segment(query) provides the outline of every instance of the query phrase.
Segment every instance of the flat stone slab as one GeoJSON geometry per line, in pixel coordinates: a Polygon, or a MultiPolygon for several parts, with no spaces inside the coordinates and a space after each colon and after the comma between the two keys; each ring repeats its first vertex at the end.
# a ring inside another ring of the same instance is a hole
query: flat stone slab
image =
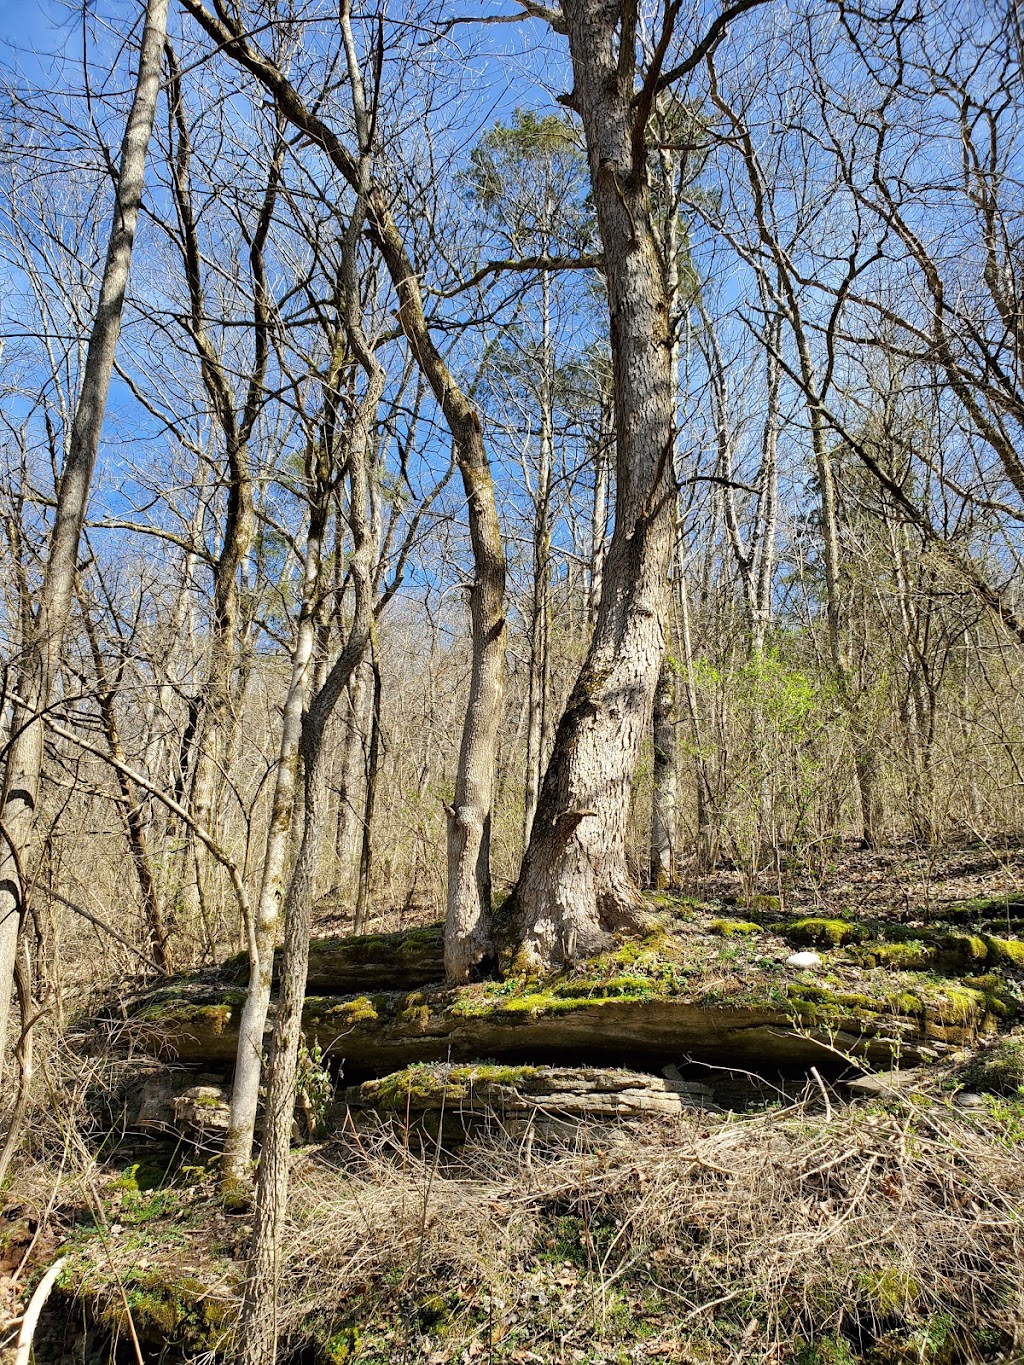
{"type": "MultiPolygon", "coordinates": [[[[356,991],[407,990],[444,980],[443,925],[439,923],[396,932],[345,937],[315,938],[310,943],[307,991],[312,994],[343,994],[356,991]]],[[[222,970],[226,980],[243,987],[248,981],[249,966],[247,957],[243,952],[228,960],[222,970]]],[[[279,954],[275,960],[275,980],[279,963],[279,954]]]]}
{"type": "Polygon", "coordinates": [[[713,1107],[711,1088],[695,1082],[679,1081],[620,1068],[507,1066],[479,1062],[468,1066],[445,1063],[411,1067],[347,1090],[342,1097],[348,1105],[385,1112],[419,1114],[444,1111],[450,1114],[520,1118],[535,1115],[561,1118],[606,1119],[679,1114],[685,1109],[713,1107]]]}

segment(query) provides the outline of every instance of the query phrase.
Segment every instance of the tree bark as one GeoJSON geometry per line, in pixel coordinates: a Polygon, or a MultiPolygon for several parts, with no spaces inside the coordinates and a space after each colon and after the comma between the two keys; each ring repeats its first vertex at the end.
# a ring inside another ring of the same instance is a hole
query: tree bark
{"type": "Polygon", "coordinates": [[[602,596],[590,649],[558,728],[522,870],[507,911],[516,959],[523,965],[547,968],[600,949],[611,931],[638,928],[646,922],[643,903],[626,866],[626,829],[635,767],[650,718],[652,697],[664,650],[665,586],[672,545],[674,409],[671,332],[665,275],[654,230],[646,180],[643,113],[634,91],[636,34],[628,14],[587,0],[570,0],[563,7],[575,80],[572,99],[584,125],[595,206],[603,244],[610,317],[617,436],[615,526],[606,560],[602,596]]]}
{"type": "Polygon", "coordinates": [[[159,95],[161,56],[166,30],[168,0],[148,0],[135,89],[122,143],[113,219],[93,328],[88,345],[80,394],[76,406],[68,452],[59,484],[53,529],[40,595],[40,605],[18,681],[19,704],[13,717],[0,808],[6,841],[0,852],[0,1076],[2,1072],[22,904],[17,868],[31,841],[39,794],[44,748],[44,714],[50,703],[71,606],[79,542],[100,438],[119,332],[144,181],[145,161],[159,95]]]}
{"type": "Polygon", "coordinates": [[[534,497],[533,576],[531,614],[530,661],[527,720],[527,759],[524,804],[523,838],[524,846],[528,844],[540,789],[544,751],[549,732],[548,715],[550,680],[549,638],[550,631],[551,528],[550,524],[553,457],[553,363],[551,333],[550,281],[549,271],[542,272],[542,346],[541,351],[539,456],[534,497]]]}
{"type": "Polygon", "coordinates": [[[677,792],[675,718],[676,675],[667,656],[660,671],[654,697],[653,718],[653,784],[650,877],[652,887],[661,890],[674,886],[676,880],[675,835],[677,792]]]}
{"type": "MultiPolygon", "coordinates": [[[[308,963],[312,904],[327,812],[327,766],[323,740],[329,718],[370,644],[373,621],[372,586],[373,549],[368,512],[368,450],[386,375],[369,348],[362,330],[355,252],[364,221],[361,198],[344,237],[345,321],[352,348],[367,375],[367,388],[355,414],[348,451],[349,517],[353,548],[349,571],[354,590],[353,616],[345,646],[303,716],[300,749],[304,772],[305,818],[302,841],[287,896],[281,978],[268,1083],[266,1129],[258,1172],[254,1225],[239,1327],[239,1365],[272,1365],[276,1358],[277,1306],[282,1231],[287,1208],[290,1145],[294,1110],[296,1076],[308,963]]],[[[367,122],[358,70],[351,49],[347,4],[341,15],[349,49],[349,68],[361,147],[367,122]]]]}
{"type": "Polygon", "coordinates": [[[311,511],[304,566],[302,603],[292,651],[291,672],[285,699],[272,805],[255,925],[255,961],[250,961],[250,979],[240,1021],[229,1125],[225,1140],[222,1164],[223,1184],[228,1193],[249,1188],[253,1142],[263,1064],[264,1035],[271,997],[274,953],[280,928],[285,872],[294,813],[307,676],[313,652],[320,585],[323,542],[326,519],[326,498],[315,499],[311,511]]]}

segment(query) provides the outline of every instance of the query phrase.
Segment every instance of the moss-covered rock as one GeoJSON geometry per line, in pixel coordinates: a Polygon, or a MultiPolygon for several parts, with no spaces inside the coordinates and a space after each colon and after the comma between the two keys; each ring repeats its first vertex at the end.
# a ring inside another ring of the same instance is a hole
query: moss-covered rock
{"type": "Polygon", "coordinates": [[[850,947],[847,953],[848,959],[867,968],[883,967],[893,971],[927,971],[937,965],[938,950],[934,944],[927,943],[920,939],[899,942],[868,942],[850,947]]]}
{"type": "Polygon", "coordinates": [[[96,1321],[108,1327],[116,1337],[129,1334],[128,1315],[142,1345],[183,1358],[228,1358],[238,1312],[238,1301],[233,1291],[220,1287],[216,1290],[195,1275],[183,1273],[173,1266],[125,1265],[118,1270],[118,1283],[112,1283],[109,1267],[84,1257],[74,1257],[61,1279],[61,1293],[87,1302],[96,1321]]]}
{"type": "Polygon", "coordinates": [[[700,1106],[710,1099],[711,1091],[699,1083],[668,1079],[621,1068],[522,1066],[480,1062],[466,1067],[448,1064],[412,1066],[378,1080],[371,1080],[346,1092],[347,1103],[388,1113],[417,1114],[443,1110],[464,1116],[536,1117],[607,1119],[643,1115],[678,1114],[686,1107],[700,1106]]]}
{"type": "Polygon", "coordinates": [[[711,934],[723,938],[755,936],[764,932],[762,925],[751,921],[747,921],[727,919],[719,919],[711,922],[708,927],[711,934]]]}
{"type": "MultiPolygon", "coordinates": [[[[311,940],[307,988],[313,994],[342,994],[355,991],[409,989],[443,980],[443,924],[434,924],[397,932],[311,940]]],[[[227,979],[243,985],[248,981],[249,963],[244,952],[228,960],[223,969],[227,979]]],[[[279,959],[275,958],[275,979],[279,959]]]]}
{"type": "Polygon", "coordinates": [[[782,931],[786,940],[796,945],[820,948],[832,948],[858,942],[867,937],[867,932],[862,927],[840,919],[813,917],[807,917],[790,922],[782,931]]]}

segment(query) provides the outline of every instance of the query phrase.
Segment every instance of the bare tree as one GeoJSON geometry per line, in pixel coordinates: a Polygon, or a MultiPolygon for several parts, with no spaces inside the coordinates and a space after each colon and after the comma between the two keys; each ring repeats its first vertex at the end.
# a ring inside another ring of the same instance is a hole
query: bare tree
{"type": "Polygon", "coordinates": [[[110,237],[67,455],[59,482],[53,524],[36,616],[19,670],[18,694],[6,756],[0,823],[5,847],[0,855],[0,1037],[6,1036],[20,920],[28,889],[21,876],[31,843],[42,769],[46,711],[51,702],[65,632],[70,615],[78,549],[101,432],[120,327],[143,188],[146,153],[152,131],[160,85],[160,66],[167,19],[167,0],[148,0],[134,95],[123,138],[110,237]]]}
{"type": "Polygon", "coordinates": [[[523,961],[546,967],[595,951],[612,931],[640,927],[645,921],[644,907],[627,869],[625,843],[632,781],[664,651],[665,585],[674,537],[675,390],[668,288],[651,207],[648,180],[647,127],[658,93],[700,63],[730,18],[752,5],[736,4],[675,68],[664,64],[674,41],[678,7],[668,7],[650,62],[640,69],[636,6],[602,6],[590,0],[570,0],[555,23],[567,33],[575,85],[569,101],[581,118],[586,138],[593,196],[603,245],[615,387],[616,460],[615,525],[604,568],[602,597],[589,654],[559,725],[523,867],[509,905],[512,944],[523,961]]]}

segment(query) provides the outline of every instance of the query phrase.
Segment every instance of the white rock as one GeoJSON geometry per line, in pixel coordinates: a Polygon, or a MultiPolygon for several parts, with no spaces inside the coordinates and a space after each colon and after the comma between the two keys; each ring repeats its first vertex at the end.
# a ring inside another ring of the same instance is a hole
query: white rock
{"type": "Polygon", "coordinates": [[[813,951],[804,951],[791,954],[786,961],[786,965],[799,969],[816,969],[823,966],[823,960],[819,954],[813,951]]]}
{"type": "Polygon", "coordinates": [[[954,1097],[954,1103],[959,1107],[970,1110],[986,1108],[987,1106],[986,1101],[982,1095],[975,1093],[962,1091],[954,1097]]]}

